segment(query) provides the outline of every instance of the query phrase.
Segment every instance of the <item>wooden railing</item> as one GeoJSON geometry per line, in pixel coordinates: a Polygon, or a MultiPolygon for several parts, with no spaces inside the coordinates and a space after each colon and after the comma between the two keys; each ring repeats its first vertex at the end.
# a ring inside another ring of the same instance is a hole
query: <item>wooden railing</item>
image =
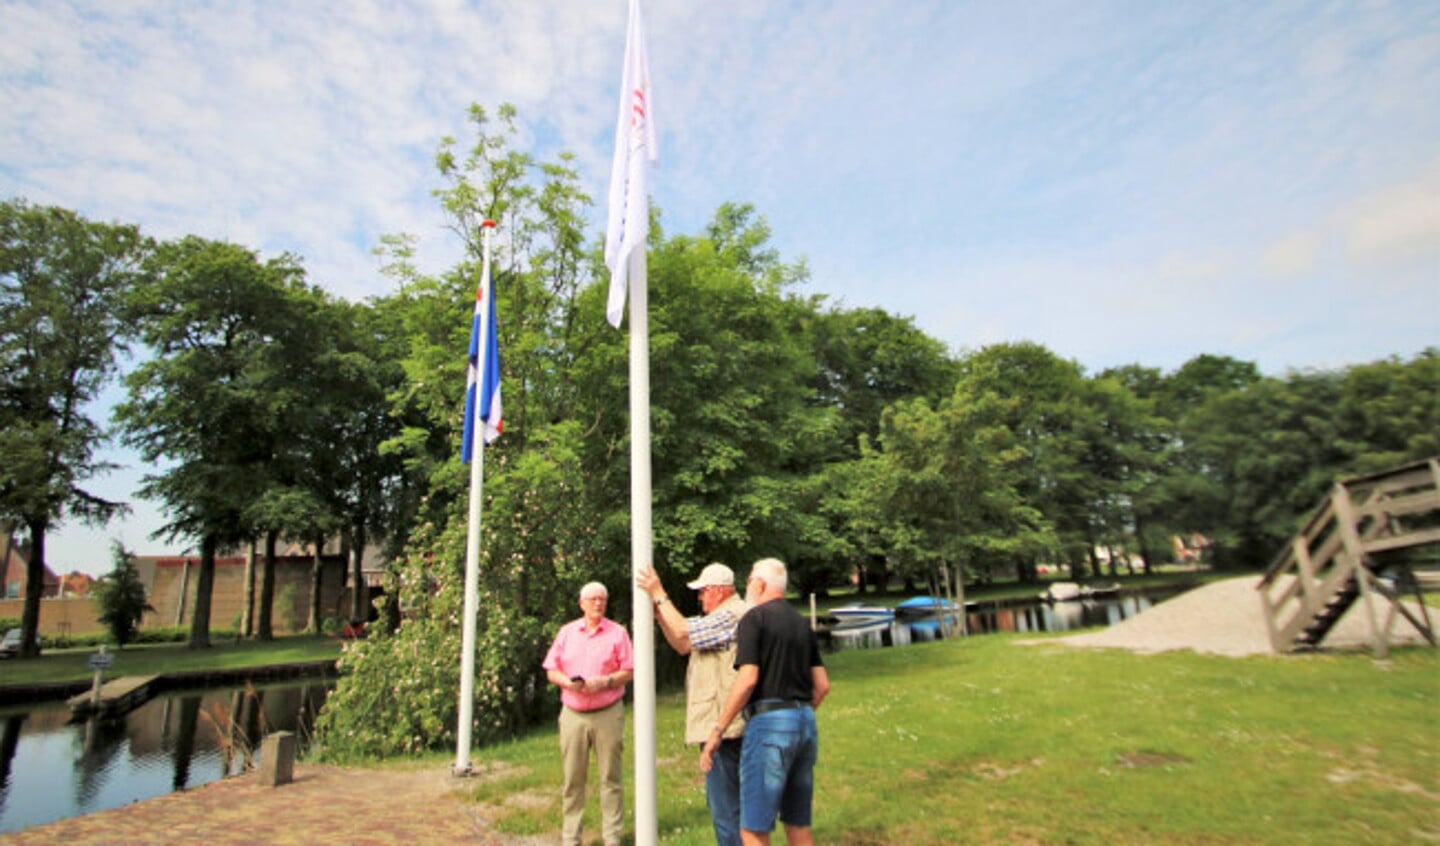
{"type": "Polygon", "coordinates": [[[1357,600],[1364,603],[1375,653],[1384,657],[1397,616],[1403,616],[1434,645],[1438,642],[1418,588],[1421,583],[1403,562],[1397,568],[1397,578],[1379,578],[1377,553],[1440,542],[1440,459],[1431,458],[1380,473],[1339,481],[1290,544],[1279,554],[1258,585],[1273,650],[1278,653],[1316,646],[1357,600]],[[1417,616],[1400,600],[1406,590],[1414,590],[1420,602],[1417,616]],[[1375,596],[1389,601],[1389,612],[1383,626],[1378,619],[1375,596]]]}

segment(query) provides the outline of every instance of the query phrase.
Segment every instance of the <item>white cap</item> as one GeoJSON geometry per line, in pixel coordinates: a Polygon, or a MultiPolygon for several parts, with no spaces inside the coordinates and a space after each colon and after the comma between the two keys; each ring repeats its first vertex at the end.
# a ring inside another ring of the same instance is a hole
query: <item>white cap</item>
{"type": "Polygon", "coordinates": [[[711,563],[704,568],[698,578],[687,585],[690,589],[698,590],[704,587],[719,586],[734,586],[734,572],[728,566],[718,563],[711,563]]]}

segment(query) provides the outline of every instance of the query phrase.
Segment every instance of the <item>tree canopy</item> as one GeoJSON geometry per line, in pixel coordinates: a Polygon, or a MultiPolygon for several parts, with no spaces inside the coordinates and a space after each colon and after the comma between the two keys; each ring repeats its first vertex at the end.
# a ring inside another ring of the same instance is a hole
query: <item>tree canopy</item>
{"type": "Polygon", "coordinates": [[[150,245],[134,225],[94,223],[68,210],[14,200],[0,203],[0,457],[0,521],[8,532],[22,526],[28,534],[27,586],[22,617],[21,657],[34,657],[45,562],[45,538],[50,529],[68,517],[99,524],[124,510],[124,504],[105,500],[86,488],[87,481],[111,466],[96,458],[96,450],[108,439],[108,432],[91,417],[91,404],[117,372],[118,357],[124,350],[128,327],[120,315],[120,303],[142,275],[141,266],[150,245]]]}

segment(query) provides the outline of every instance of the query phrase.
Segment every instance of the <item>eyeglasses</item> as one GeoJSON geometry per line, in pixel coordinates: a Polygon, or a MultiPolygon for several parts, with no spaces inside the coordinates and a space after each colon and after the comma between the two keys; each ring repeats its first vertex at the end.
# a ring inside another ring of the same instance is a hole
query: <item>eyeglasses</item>
{"type": "Polygon", "coordinates": [[[587,597],[582,597],[581,601],[586,602],[592,602],[596,601],[605,602],[608,600],[608,596],[604,595],[595,595],[587,597]]]}

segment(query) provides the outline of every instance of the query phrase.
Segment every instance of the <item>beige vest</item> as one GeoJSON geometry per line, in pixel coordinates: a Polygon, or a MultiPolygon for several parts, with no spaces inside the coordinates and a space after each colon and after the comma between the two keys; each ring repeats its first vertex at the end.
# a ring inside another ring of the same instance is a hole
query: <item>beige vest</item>
{"type": "MultiPolygon", "coordinates": [[[[687,699],[687,712],[685,742],[689,744],[704,744],[716,725],[737,673],[735,667],[736,645],[733,641],[726,649],[705,652],[692,650],[689,656],[686,681],[687,699]]],[[[734,595],[715,610],[729,610],[738,620],[749,608],[740,596],[734,595]]],[[[744,729],[744,718],[738,715],[723,734],[726,739],[740,737],[744,729]]]]}

